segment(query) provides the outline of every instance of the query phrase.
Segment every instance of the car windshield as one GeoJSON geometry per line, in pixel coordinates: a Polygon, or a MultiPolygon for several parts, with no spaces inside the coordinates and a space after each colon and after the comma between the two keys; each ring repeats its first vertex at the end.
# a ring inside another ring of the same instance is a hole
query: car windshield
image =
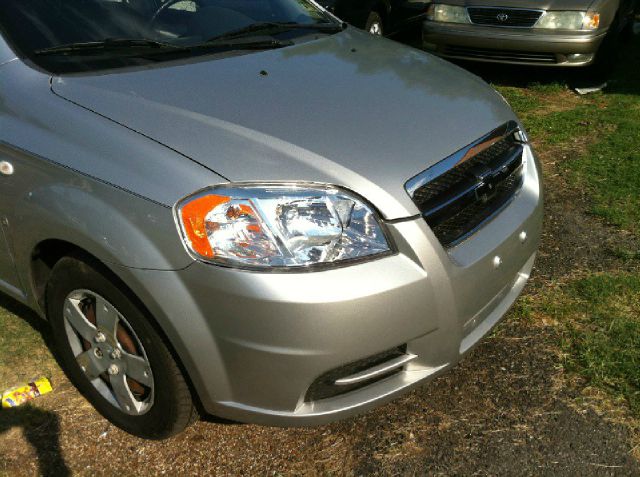
{"type": "Polygon", "coordinates": [[[73,72],[148,64],[207,54],[227,55],[286,46],[303,36],[336,33],[342,25],[310,0],[2,0],[0,11],[0,26],[5,37],[19,54],[48,71],[56,73],[73,72]]]}

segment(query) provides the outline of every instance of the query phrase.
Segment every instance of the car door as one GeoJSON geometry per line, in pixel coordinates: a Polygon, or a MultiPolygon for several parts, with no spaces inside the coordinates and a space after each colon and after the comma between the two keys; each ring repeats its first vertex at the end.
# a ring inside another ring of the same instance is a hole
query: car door
{"type": "MultiPolygon", "coordinates": [[[[13,254],[13,250],[10,233],[10,221],[9,217],[11,205],[11,182],[13,178],[13,165],[4,151],[6,146],[2,133],[2,125],[7,113],[0,90],[0,291],[7,292],[15,296],[22,296],[21,288],[16,269],[13,254]]],[[[3,65],[8,64],[15,56],[0,36],[0,88],[2,88],[3,65]]]]}
{"type": "Polygon", "coordinates": [[[11,188],[8,183],[12,179],[13,173],[13,167],[12,163],[3,157],[2,148],[0,145],[0,291],[7,292],[13,295],[22,295],[14,259],[10,227],[8,204],[11,203],[10,199],[7,195],[11,188]]]}

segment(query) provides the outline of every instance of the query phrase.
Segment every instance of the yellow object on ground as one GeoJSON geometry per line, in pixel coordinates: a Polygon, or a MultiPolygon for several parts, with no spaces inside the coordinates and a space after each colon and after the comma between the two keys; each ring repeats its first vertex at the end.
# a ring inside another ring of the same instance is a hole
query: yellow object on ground
{"type": "Polygon", "coordinates": [[[1,401],[3,408],[17,407],[29,401],[52,391],[52,386],[48,379],[44,377],[38,379],[25,385],[9,389],[2,393],[1,401]]]}

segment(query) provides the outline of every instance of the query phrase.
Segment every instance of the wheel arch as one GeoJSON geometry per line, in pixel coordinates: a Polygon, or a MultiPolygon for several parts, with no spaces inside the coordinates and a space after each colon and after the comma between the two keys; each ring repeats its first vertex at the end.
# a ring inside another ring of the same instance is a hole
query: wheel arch
{"type": "Polygon", "coordinates": [[[13,216],[9,217],[9,227],[15,251],[15,260],[26,303],[43,316],[43,285],[55,261],[73,251],[80,251],[111,268],[120,267],[161,270],[180,270],[193,263],[182,244],[171,209],[100,182],[83,178],[75,180],[56,180],[57,169],[51,168],[52,183],[40,185],[27,190],[16,199],[13,216]]]}
{"type": "Polygon", "coordinates": [[[88,265],[109,280],[113,282],[142,313],[164,342],[182,373],[188,385],[195,403],[199,410],[203,408],[198,390],[187,367],[182,355],[169,335],[150,308],[132,287],[128,285],[126,278],[122,276],[122,271],[126,269],[103,261],[88,251],[77,245],[67,241],[58,239],[48,239],[42,241],[35,246],[32,253],[30,267],[32,287],[42,311],[42,315],[46,320],[46,288],[56,264],[61,260],[68,257],[73,258],[88,265]]]}

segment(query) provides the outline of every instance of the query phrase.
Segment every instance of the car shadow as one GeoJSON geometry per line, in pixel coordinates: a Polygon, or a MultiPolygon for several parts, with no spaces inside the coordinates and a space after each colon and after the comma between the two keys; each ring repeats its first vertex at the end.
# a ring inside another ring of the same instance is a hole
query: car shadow
{"type": "MultiPolygon", "coordinates": [[[[60,445],[60,419],[56,413],[27,404],[20,407],[5,409],[0,409],[0,436],[16,428],[22,429],[25,438],[33,448],[38,460],[39,474],[47,476],[67,476],[72,474],[63,457],[60,445]]],[[[48,348],[52,350],[50,330],[47,323],[34,312],[10,297],[0,293],[0,307],[21,319],[41,335],[48,348]]],[[[3,456],[7,461],[11,461],[11,455],[3,456]]]]}
{"type": "MultiPolygon", "coordinates": [[[[577,88],[602,88],[603,93],[618,92],[627,85],[629,74],[635,70],[635,65],[640,55],[640,37],[636,37],[633,41],[626,43],[615,66],[608,72],[599,74],[585,68],[556,68],[514,65],[481,63],[477,62],[453,61],[459,66],[482,78],[486,81],[496,86],[506,86],[526,88],[532,85],[546,85],[559,84],[573,90],[577,88]]],[[[629,93],[639,94],[637,88],[629,93]]]]}
{"type": "Polygon", "coordinates": [[[51,350],[51,335],[48,323],[37,315],[37,313],[32,310],[11,297],[0,292],[0,307],[23,320],[36,331],[41,335],[47,345],[51,350]]]}
{"type": "Polygon", "coordinates": [[[570,87],[575,87],[577,83],[583,83],[584,81],[580,79],[580,72],[564,69],[517,65],[495,64],[472,62],[456,61],[455,63],[492,84],[502,86],[527,87],[533,84],[551,84],[556,83],[565,84],[570,87]]]}

